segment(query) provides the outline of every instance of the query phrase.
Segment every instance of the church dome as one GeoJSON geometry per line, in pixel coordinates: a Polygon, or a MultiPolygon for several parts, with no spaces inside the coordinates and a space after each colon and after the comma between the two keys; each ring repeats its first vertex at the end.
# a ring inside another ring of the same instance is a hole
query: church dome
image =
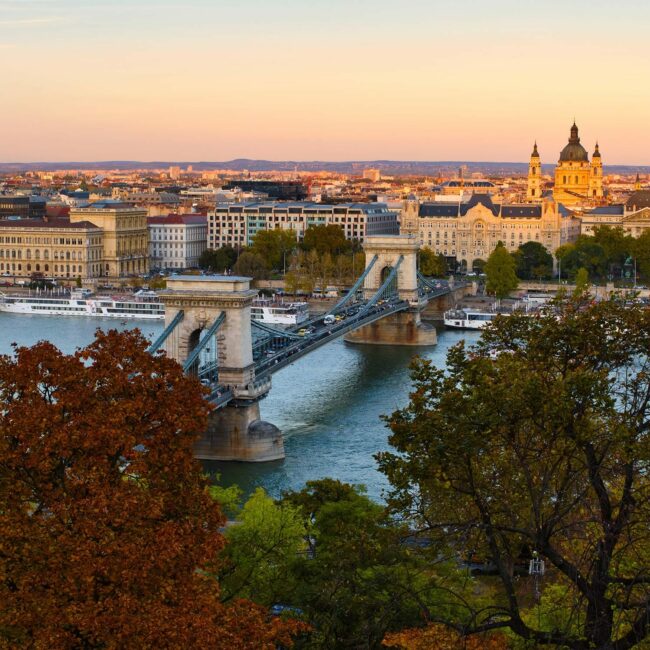
{"type": "Polygon", "coordinates": [[[588,155],[586,150],[580,143],[580,139],[578,135],[578,128],[575,123],[571,128],[571,134],[567,145],[561,150],[559,162],[588,162],[588,155]]]}
{"type": "Polygon", "coordinates": [[[537,143],[535,142],[533,151],[531,155],[531,157],[538,158],[540,157],[538,151],[537,147],[537,143]]]}

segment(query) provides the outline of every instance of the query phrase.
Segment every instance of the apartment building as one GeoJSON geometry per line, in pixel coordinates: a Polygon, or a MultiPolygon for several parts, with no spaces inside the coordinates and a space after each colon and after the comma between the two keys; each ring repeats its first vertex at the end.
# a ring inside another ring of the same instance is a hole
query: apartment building
{"type": "Polygon", "coordinates": [[[335,224],[342,228],[347,239],[363,241],[366,236],[377,235],[390,235],[399,233],[398,213],[390,210],[385,203],[354,203],[330,205],[308,202],[249,202],[233,204],[218,204],[215,210],[208,214],[208,247],[217,248],[227,245],[237,248],[250,245],[256,233],[261,230],[278,228],[295,231],[297,240],[301,241],[304,237],[305,232],[310,226],[335,224]]]}
{"type": "Polygon", "coordinates": [[[149,231],[149,253],[151,261],[151,267],[155,269],[181,269],[197,267],[201,253],[207,248],[207,216],[198,214],[171,214],[166,216],[150,217],[147,220],[149,231]]]}

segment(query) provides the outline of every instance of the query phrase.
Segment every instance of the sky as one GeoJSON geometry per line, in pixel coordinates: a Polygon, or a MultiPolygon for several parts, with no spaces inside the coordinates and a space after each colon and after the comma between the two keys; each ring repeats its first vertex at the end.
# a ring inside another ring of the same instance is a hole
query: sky
{"type": "Polygon", "coordinates": [[[223,161],[239,157],[276,160],[430,160],[527,161],[536,138],[543,163],[554,163],[567,139],[574,116],[589,153],[598,139],[605,164],[650,164],[650,49],[647,43],[650,3],[645,0],[233,0],[0,0],[0,162],[127,160],[223,161]]]}

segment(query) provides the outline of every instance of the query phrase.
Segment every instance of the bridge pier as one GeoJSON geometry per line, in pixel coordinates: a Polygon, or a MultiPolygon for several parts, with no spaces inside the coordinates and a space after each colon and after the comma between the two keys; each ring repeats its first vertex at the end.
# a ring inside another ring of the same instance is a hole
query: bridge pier
{"type": "Polygon", "coordinates": [[[238,461],[249,462],[263,462],[281,460],[285,457],[282,433],[277,427],[260,419],[259,401],[247,404],[230,404],[211,413],[209,417],[208,429],[195,444],[195,456],[202,460],[238,461]]]}
{"type": "MultiPolygon", "coordinates": [[[[167,289],[160,293],[166,308],[166,326],[170,325],[181,311],[183,317],[164,342],[164,348],[168,356],[182,364],[186,362],[201,339],[202,333],[224,313],[225,318],[211,346],[216,346],[216,358],[218,362],[218,386],[232,393],[232,401],[210,413],[208,429],[195,444],[195,454],[199,459],[212,460],[258,462],[284,459],[284,447],[281,431],[271,424],[260,420],[259,402],[271,389],[271,377],[256,378],[252,352],[251,305],[258,292],[250,288],[250,278],[234,276],[172,276],[167,282],[167,289]]],[[[194,372],[200,373],[199,361],[194,372]]]]}
{"type": "Polygon", "coordinates": [[[364,326],[347,334],[343,339],[347,342],[361,344],[417,346],[431,346],[437,344],[437,335],[435,327],[421,322],[419,310],[415,309],[394,314],[364,326]]]}

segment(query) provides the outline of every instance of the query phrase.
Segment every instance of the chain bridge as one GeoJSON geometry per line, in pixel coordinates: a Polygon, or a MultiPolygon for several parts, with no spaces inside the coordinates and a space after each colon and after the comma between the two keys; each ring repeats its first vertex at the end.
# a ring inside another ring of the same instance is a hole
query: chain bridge
{"type": "Polygon", "coordinates": [[[260,420],[259,402],[271,389],[273,374],[319,347],[339,337],[358,343],[402,345],[432,345],[436,343],[436,329],[421,322],[420,313],[431,303],[437,301],[444,307],[451,306],[457,297],[468,294],[468,285],[428,280],[417,272],[417,240],[411,235],[368,237],[364,245],[367,267],[346,295],[328,311],[289,329],[275,328],[251,319],[251,305],[258,292],[250,288],[250,278],[231,276],[172,276],[160,296],[165,305],[165,329],[149,348],[151,354],[161,350],[182,364],[186,373],[197,376],[211,392],[207,397],[215,407],[210,417],[209,427],[197,444],[195,452],[200,459],[252,461],[276,460],[285,457],[282,433],[272,424],[260,420]]]}

